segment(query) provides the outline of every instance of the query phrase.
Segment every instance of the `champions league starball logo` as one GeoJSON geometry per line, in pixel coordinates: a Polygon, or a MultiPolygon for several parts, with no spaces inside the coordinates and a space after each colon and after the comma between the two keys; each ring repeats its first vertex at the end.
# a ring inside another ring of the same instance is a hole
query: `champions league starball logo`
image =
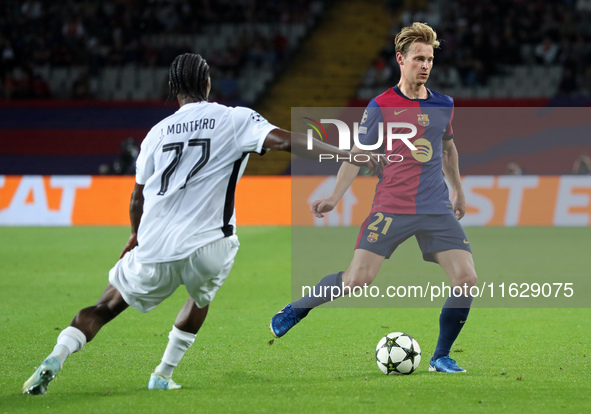
{"type": "Polygon", "coordinates": [[[364,124],[368,118],[368,114],[367,110],[368,109],[364,110],[364,112],[361,122],[361,124],[364,124]]]}

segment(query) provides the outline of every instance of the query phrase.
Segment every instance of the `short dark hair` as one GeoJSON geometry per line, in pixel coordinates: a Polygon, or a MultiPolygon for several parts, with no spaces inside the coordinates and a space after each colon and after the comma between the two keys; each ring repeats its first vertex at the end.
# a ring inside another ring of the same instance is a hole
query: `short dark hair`
{"type": "Polygon", "coordinates": [[[169,70],[169,80],[171,97],[175,97],[179,94],[184,94],[190,97],[204,101],[207,99],[207,81],[209,77],[209,67],[205,59],[198,54],[185,53],[176,57],[172,63],[169,70]]]}

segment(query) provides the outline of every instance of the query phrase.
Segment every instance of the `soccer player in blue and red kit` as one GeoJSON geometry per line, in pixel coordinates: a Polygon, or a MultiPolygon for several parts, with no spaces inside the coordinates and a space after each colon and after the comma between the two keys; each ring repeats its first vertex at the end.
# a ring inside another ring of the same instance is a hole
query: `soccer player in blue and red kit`
{"type": "MultiPolygon", "coordinates": [[[[466,372],[448,355],[467,318],[472,300],[468,289],[476,284],[477,278],[468,238],[458,220],[465,216],[466,204],[458,167],[458,154],[452,138],[453,99],[425,87],[433,65],[434,49],[440,47],[436,34],[427,24],[415,23],[402,29],[395,39],[398,63],[402,75],[398,84],[375,98],[368,105],[359,128],[359,142],[364,148],[377,142],[378,135],[383,132],[384,154],[392,161],[384,168],[377,186],[371,212],[361,227],[352,261],[347,271],[324,276],[312,292],[331,292],[330,287],[362,287],[373,282],[382,264],[402,242],[414,235],[426,261],[438,263],[449,277],[452,287],[461,287],[463,294],[449,297],[444,304],[439,320],[440,330],[437,346],[430,363],[429,371],[451,373],[466,372]],[[378,128],[387,128],[388,123],[407,123],[407,127],[401,126],[391,131],[400,134],[417,132],[406,140],[399,139],[387,140],[387,132],[378,128]],[[454,191],[455,198],[452,206],[444,179],[444,173],[454,191]],[[417,150],[411,150],[410,142],[417,150]]],[[[319,297],[308,295],[297,301],[289,304],[271,319],[271,330],[276,337],[280,337],[306,316],[311,309],[332,300],[329,296],[319,297]]],[[[315,201],[311,206],[312,213],[319,218],[334,208],[358,174],[359,167],[344,163],[339,171],[333,193],[329,198],[315,201]]],[[[355,145],[352,153],[367,153],[355,145]]]]}

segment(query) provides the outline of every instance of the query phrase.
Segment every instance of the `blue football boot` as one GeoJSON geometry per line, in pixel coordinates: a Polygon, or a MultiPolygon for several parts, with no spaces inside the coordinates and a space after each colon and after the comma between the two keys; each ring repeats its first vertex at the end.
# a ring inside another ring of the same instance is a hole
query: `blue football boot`
{"type": "Polygon", "coordinates": [[[271,331],[273,335],[277,338],[279,338],[286,334],[292,327],[299,323],[301,319],[297,317],[290,303],[271,318],[270,327],[271,331]]]}
{"type": "Polygon", "coordinates": [[[435,360],[432,357],[430,361],[429,372],[434,372],[457,373],[462,373],[467,371],[458,366],[456,361],[452,359],[448,356],[444,356],[435,360]]]}

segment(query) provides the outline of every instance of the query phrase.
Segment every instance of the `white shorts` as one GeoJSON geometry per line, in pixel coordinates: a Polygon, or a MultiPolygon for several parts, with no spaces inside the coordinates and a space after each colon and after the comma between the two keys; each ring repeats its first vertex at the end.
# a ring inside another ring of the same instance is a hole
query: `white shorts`
{"type": "Polygon", "coordinates": [[[198,249],[188,257],[184,259],[170,262],[156,263],[140,263],[135,258],[135,249],[127,253],[109,272],[109,281],[121,294],[124,299],[129,305],[142,312],[148,312],[174,293],[180,285],[185,285],[189,294],[199,308],[203,308],[212,301],[216,293],[226,279],[233,265],[239,246],[238,236],[234,235],[213,242],[198,249]]]}

